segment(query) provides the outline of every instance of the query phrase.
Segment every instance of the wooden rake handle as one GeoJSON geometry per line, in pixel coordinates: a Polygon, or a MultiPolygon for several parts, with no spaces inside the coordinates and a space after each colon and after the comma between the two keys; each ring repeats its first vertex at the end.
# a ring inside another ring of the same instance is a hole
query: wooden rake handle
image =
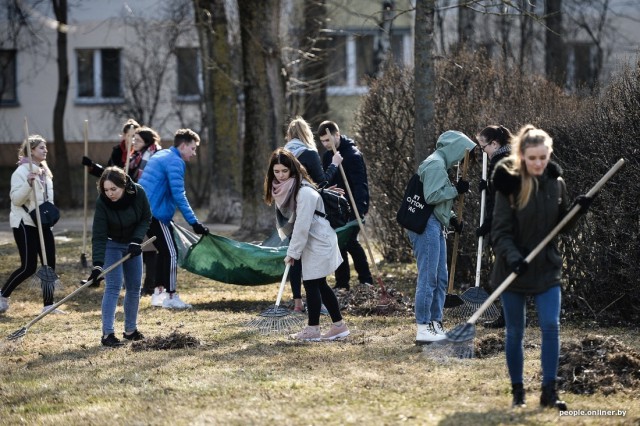
{"type": "MultiPolygon", "coordinates": [[[[27,329],[37,322],[45,316],[52,312],[58,307],[63,304],[67,301],[72,298],[84,289],[92,284],[95,280],[88,280],[88,281],[68,295],[56,303],[51,306],[51,308],[45,311],[40,314],[35,318],[28,323],[25,327],[27,329]]],[[[122,258],[108,267],[109,268],[104,269],[97,278],[100,279],[104,277],[108,273],[130,258],[131,256],[129,253],[122,258]]],[[[152,243],[157,237],[153,236],[141,244],[141,247],[144,248],[148,244],[152,243]]]]}
{"type": "MultiPolygon", "coordinates": [[[[453,291],[453,285],[457,261],[458,248],[459,244],[460,234],[461,233],[455,232],[454,243],[452,254],[452,258],[451,265],[449,272],[448,292],[450,295],[453,291]]],[[[459,221],[461,222],[463,213],[464,203],[465,194],[460,194],[457,207],[457,216],[459,221]]],[[[468,168],[469,158],[469,150],[465,150],[465,152],[462,176],[461,179],[466,180],[468,168]]]]}
{"type": "MultiPolygon", "coordinates": [[[[377,281],[381,289],[383,297],[387,295],[387,290],[382,280],[380,272],[375,261],[371,247],[369,243],[369,239],[359,214],[356,203],[351,190],[344,170],[342,164],[339,164],[339,168],[352,206],[355,212],[355,216],[357,220],[360,230],[364,238],[368,254],[374,269],[377,281]]],[[[337,150],[331,134],[327,127],[326,133],[330,138],[332,151],[336,154],[337,150]]]]}
{"type": "MultiPolygon", "coordinates": [[[[560,231],[578,212],[582,208],[578,205],[575,205],[541,242],[526,256],[525,261],[529,264],[535,257],[560,231]]],[[[490,295],[487,299],[469,319],[466,323],[474,324],[480,317],[517,277],[516,273],[512,272],[490,295]]],[[[612,167],[590,190],[586,195],[588,197],[593,197],[610,178],[621,168],[625,161],[622,157],[612,167]]]]}

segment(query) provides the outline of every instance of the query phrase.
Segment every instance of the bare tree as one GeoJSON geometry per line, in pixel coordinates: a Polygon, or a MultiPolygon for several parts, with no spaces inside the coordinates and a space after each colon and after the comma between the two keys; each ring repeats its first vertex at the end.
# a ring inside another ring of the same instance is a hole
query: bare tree
{"type": "Polygon", "coordinates": [[[544,20],[546,28],[545,35],[545,72],[548,79],[563,88],[566,76],[566,58],[564,40],[564,32],[562,20],[562,0],[545,0],[545,16],[544,20]]]}
{"type": "Polygon", "coordinates": [[[72,196],[72,191],[68,190],[71,186],[70,170],[64,133],[64,119],[69,83],[69,76],[67,46],[67,17],[68,11],[67,0],[52,0],[53,9],[57,22],[57,52],[58,86],[55,104],[53,114],[53,126],[54,140],[53,149],[55,156],[56,178],[57,182],[56,189],[56,203],[63,207],[71,207],[73,203],[72,196]]]}
{"type": "Polygon", "coordinates": [[[204,127],[209,143],[209,153],[206,163],[207,169],[211,171],[209,206],[209,221],[224,223],[239,221],[242,214],[242,139],[240,123],[241,109],[240,101],[241,95],[241,46],[231,42],[234,38],[230,29],[234,27],[233,23],[228,19],[227,2],[223,0],[193,0],[196,13],[196,21],[199,36],[204,88],[203,96],[204,110],[204,127]]]}
{"type": "Polygon", "coordinates": [[[435,105],[435,67],[433,55],[434,33],[435,0],[416,0],[415,35],[415,67],[414,71],[415,89],[415,134],[414,163],[416,167],[425,158],[433,148],[435,132],[434,125],[435,105]]]}
{"type": "Polygon", "coordinates": [[[284,89],[283,68],[278,40],[278,30],[280,1],[244,0],[239,2],[239,12],[242,42],[242,50],[245,87],[246,123],[243,164],[243,207],[242,228],[247,231],[273,229],[273,216],[271,210],[267,209],[262,200],[262,185],[270,152],[283,142],[284,89]]]}

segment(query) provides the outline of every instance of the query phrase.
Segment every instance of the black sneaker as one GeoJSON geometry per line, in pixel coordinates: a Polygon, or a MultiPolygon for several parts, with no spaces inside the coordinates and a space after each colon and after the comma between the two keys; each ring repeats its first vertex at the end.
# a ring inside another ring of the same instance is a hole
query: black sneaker
{"type": "Polygon", "coordinates": [[[136,329],[133,333],[129,334],[123,333],[123,337],[128,340],[131,341],[139,341],[144,339],[144,335],[141,333],[136,329]]]}
{"type": "Polygon", "coordinates": [[[101,342],[103,346],[112,347],[116,347],[123,346],[123,344],[120,340],[115,337],[114,333],[110,333],[107,337],[102,337],[101,342]]]}

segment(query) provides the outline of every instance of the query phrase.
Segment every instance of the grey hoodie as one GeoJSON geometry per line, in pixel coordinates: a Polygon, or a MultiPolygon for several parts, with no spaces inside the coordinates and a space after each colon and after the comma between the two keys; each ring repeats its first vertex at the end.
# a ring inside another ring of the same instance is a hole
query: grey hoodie
{"type": "Polygon", "coordinates": [[[464,158],[465,151],[471,151],[476,145],[469,137],[458,131],[449,130],[441,134],[437,141],[436,150],[421,163],[417,171],[423,184],[425,201],[429,204],[434,205],[434,215],[444,226],[448,226],[450,219],[454,214],[451,210],[454,198],[458,195],[457,189],[449,180],[447,170],[464,158]]]}

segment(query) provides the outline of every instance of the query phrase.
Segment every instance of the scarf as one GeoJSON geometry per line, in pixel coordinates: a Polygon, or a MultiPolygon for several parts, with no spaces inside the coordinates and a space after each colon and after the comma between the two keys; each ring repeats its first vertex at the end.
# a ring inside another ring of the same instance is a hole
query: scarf
{"type": "Polygon", "coordinates": [[[276,205],[276,218],[278,234],[283,240],[291,235],[293,230],[293,225],[295,221],[295,213],[296,205],[295,198],[293,195],[296,182],[295,178],[290,177],[290,178],[283,182],[277,182],[275,179],[272,184],[272,195],[276,205]]]}
{"type": "Polygon", "coordinates": [[[304,151],[309,150],[318,151],[304,144],[300,139],[294,138],[285,144],[284,148],[293,154],[297,159],[304,151]]]}

